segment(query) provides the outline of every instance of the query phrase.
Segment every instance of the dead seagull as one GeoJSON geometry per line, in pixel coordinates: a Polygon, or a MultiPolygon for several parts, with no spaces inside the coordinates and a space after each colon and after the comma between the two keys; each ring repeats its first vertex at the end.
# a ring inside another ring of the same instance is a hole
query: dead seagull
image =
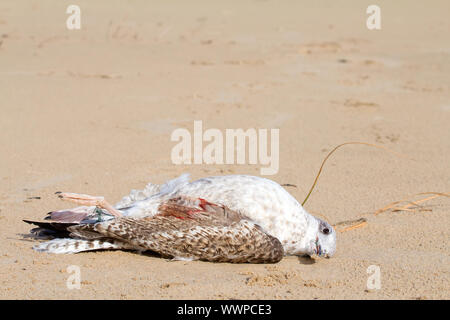
{"type": "Polygon", "coordinates": [[[200,260],[216,262],[251,263],[274,263],[280,261],[284,255],[304,255],[324,257],[331,257],[336,251],[336,233],[330,224],[307,213],[296,199],[291,196],[284,188],[274,181],[260,177],[243,175],[233,175],[209,177],[189,182],[189,175],[183,175],[162,185],[148,184],[144,190],[134,190],[113,207],[104,198],[72,193],[57,193],[61,199],[75,202],[85,206],[65,210],[52,212],[42,221],[23,220],[39,227],[31,231],[38,236],[50,236],[55,239],[35,245],[34,250],[52,253],[75,253],[86,251],[105,249],[122,249],[144,251],[149,250],[177,260],[200,260]]]}

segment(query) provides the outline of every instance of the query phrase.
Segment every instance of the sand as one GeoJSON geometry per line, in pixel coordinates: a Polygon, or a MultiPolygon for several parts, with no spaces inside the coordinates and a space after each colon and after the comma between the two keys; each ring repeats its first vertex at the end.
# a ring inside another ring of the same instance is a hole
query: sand
{"type": "Polygon", "coordinates": [[[188,1],[76,1],[82,12],[82,30],[66,30],[68,1],[1,1],[0,7],[0,299],[399,299],[448,299],[450,295],[449,222],[450,200],[442,197],[428,202],[424,210],[383,213],[375,216],[373,212],[391,202],[422,191],[450,192],[450,81],[449,2],[377,1],[382,13],[382,30],[366,29],[366,3],[359,1],[322,1],[318,4],[307,1],[188,1]],[[338,234],[338,251],[332,259],[313,260],[291,256],[274,265],[228,264],[174,261],[129,252],[113,251],[65,255],[49,255],[32,251],[33,240],[22,237],[31,229],[21,219],[40,219],[49,211],[73,206],[54,197],[55,190],[101,195],[114,203],[131,190],[142,188],[149,182],[160,183],[189,171],[194,179],[211,175],[242,174],[260,175],[260,165],[174,165],[171,160],[171,133],[177,128],[193,129],[193,120],[202,120],[204,128],[280,128],[280,165],[278,173],[267,178],[297,186],[287,188],[300,202],[306,196],[324,156],[335,146],[346,141],[362,141],[378,144],[407,155],[407,159],[365,146],[347,146],[333,154],[305,208],[313,214],[324,214],[331,223],[364,217],[369,221],[364,227],[338,234]],[[66,285],[69,265],[80,267],[81,289],[68,289],[66,285]],[[380,267],[381,289],[367,289],[369,265],[380,267]]]}

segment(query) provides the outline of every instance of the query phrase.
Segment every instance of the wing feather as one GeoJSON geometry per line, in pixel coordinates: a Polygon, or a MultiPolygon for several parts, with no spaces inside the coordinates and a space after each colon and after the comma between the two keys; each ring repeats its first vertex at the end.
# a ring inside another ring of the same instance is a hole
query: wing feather
{"type": "Polygon", "coordinates": [[[181,259],[197,259],[216,262],[248,263],[274,263],[280,261],[285,253],[279,240],[265,232],[257,225],[239,214],[224,207],[210,203],[202,199],[198,199],[196,206],[185,206],[190,200],[176,198],[166,203],[160,207],[160,213],[153,217],[139,218],[122,218],[89,225],[80,225],[69,227],[68,231],[81,233],[85,232],[96,233],[105,237],[122,241],[136,248],[154,251],[166,257],[181,259]]]}

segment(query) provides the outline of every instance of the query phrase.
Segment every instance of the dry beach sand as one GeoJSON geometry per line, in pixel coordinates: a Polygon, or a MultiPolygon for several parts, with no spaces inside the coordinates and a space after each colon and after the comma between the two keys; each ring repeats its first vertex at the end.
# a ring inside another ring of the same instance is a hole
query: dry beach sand
{"type": "Polygon", "coordinates": [[[429,191],[450,192],[450,2],[376,1],[381,8],[382,30],[369,31],[366,27],[366,1],[236,1],[27,1],[3,0],[0,6],[0,299],[175,299],[241,299],[358,299],[449,299],[450,293],[449,225],[450,199],[443,197],[432,199],[420,210],[373,214],[377,209],[412,194],[429,191]],[[177,128],[193,129],[193,120],[202,120],[204,128],[280,128],[280,168],[273,181],[297,185],[286,189],[302,202],[325,155],[335,146],[345,141],[364,141],[384,146],[408,156],[403,158],[366,146],[344,146],[331,157],[306,207],[310,213],[326,215],[331,223],[365,217],[368,222],[366,226],[338,234],[338,250],[334,258],[315,261],[291,256],[274,265],[240,265],[171,261],[131,252],[96,252],[73,255],[50,255],[33,252],[31,239],[23,238],[30,228],[21,219],[39,219],[48,211],[72,206],[57,199],[53,193],[60,190],[104,196],[113,203],[133,189],[143,188],[147,182],[161,183],[189,171],[194,179],[210,175],[245,173],[259,175],[261,165],[174,165],[171,160],[171,133],[177,128]],[[82,30],[66,30],[66,7],[74,2],[81,7],[82,30]],[[81,290],[66,288],[69,265],[81,267],[81,290]],[[368,266],[380,266],[381,290],[367,290],[368,266]]]}

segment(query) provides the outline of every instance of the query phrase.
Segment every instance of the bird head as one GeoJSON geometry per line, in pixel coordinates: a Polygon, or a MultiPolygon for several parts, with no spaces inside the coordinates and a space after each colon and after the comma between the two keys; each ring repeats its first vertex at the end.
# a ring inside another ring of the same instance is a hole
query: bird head
{"type": "Polygon", "coordinates": [[[309,255],[316,255],[320,257],[325,257],[329,258],[329,257],[333,256],[336,250],[336,232],[332,226],[328,223],[318,218],[315,218],[317,222],[317,229],[313,238],[310,242],[309,251],[309,255]]]}

